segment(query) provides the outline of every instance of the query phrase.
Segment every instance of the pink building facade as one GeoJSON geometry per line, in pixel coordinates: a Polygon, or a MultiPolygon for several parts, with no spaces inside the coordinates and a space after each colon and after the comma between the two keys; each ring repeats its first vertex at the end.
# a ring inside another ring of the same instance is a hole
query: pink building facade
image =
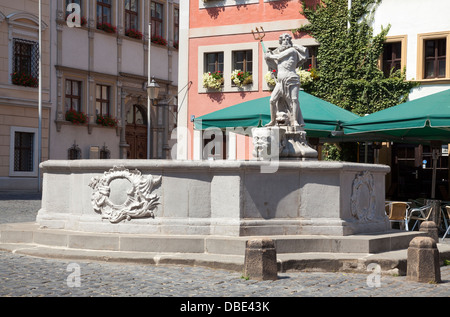
{"type": "MultiPolygon", "coordinates": [[[[294,43],[308,47],[313,58],[318,43],[308,35],[293,33],[292,31],[307,23],[305,17],[301,14],[302,8],[301,2],[297,0],[185,0],[180,3],[180,36],[179,87],[190,87],[179,95],[178,131],[177,136],[177,159],[211,159],[203,151],[206,141],[202,132],[194,129],[193,119],[215,111],[247,101],[270,96],[270,87],[264,77],[269,71],[265,61],[262,46],[251,31],[264,30],[264,45],[267,49],[277,47],[279,36],[286,32],[292,35],[294,43]],[[223,78],[223,82],[220,88],[208,88],[204,86],[203,77],[205,73],[219,71],[223,78]],[[232,79],[232,73],[237,70],[252,74],[252,81],[241,86],[237,85],[232,79]]],[[[230,159],[251,159],[251,143],[246,137],[239,134],[228,133],[223,149],[215,150],[215,158],[230,159]]],[[[307,68],[313,59],[304,64],[307,68]]]]}

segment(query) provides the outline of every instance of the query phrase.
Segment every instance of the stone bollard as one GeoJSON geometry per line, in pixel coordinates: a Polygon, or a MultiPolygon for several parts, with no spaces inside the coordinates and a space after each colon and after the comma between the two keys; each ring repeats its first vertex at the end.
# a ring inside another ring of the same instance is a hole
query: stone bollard
{"type": "Polygon", "coordinates": [[[421,223],[419,231],[427,234],[427,236],[435,240],[436,244],[437,243],[439,242],[438,229],[438,228],[435,222],[431,221],[426,221],[421,223]]]}
{"type": "Polygon", "coordinates": [[[407,280],[412,281],[426,283],[440,283],[441,281],[439,261],[439,252],[437,248],[436,243],[431,237],[415,237],[410,243],[407,253],[407,280]]]}
{"type": "Polygon", "coordinates": [[[256,280],[278,280],[277,271],[277,261],[275,245],[273,240],[266,238],[256,239],[247,241],[246,243],[244,276],[256,280]]]}

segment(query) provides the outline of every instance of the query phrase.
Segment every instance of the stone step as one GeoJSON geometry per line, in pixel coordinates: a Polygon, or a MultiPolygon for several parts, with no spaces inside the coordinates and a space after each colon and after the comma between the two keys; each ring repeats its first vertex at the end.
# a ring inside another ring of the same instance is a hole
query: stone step
{"type": "MultiPolygon", "coordinates": [[[[8,224],[0,225],[0,243],[23,243],[54,247],[61,247],[73,249],[132,252],[201,253],[233,255],[243,255],[245,251],[245,242],[254,237],[235,237],[204,235],[153,235],[106,233],[91,233],[65,230],[61,229],[49,229],[41,228],[35,223],[20,223],[18,224],[8,224]]],[[[406,249],[413,238],[425,234],[421,232],[410,232],[394,231],[389,233],[378,234],[343,236],[325,236],[321,235],[307,236],[270,236],[274,241],[278,254],[318,252],[331,253],[342,253],[373,254],[391,251],[406,249]]]]}
{"type": "MultiPolygon", "coordinates": [[[[114,263],[149,265],[179,265],[198,266],[239,272],[243,272],[245,259],[243,255],[233,255],[198,253],[166,253],[87,250],[42,246],[34,244],[10,244],[0,243],[0,250],[28,256],[75,261],[96,261],[114,263]]],[[[277,254],[277,262],[278,272],[299,271],[339,272],[360,273],[370,273],[367,268],[369,264],[374,263],[380,265],[382,274],[389,274],[406,275],[407,263],[407,250],[400,250],[377,254],[324,253],[295,253],[277,254]]],[[[437,244],[441,257],[441,266],[444,259],[450,259],[450,244],[437,244]]]]}

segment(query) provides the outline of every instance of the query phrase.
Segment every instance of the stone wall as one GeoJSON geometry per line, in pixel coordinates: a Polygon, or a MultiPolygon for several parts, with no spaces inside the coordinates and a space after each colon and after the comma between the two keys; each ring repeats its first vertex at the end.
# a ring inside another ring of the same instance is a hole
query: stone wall
{"type": "Polygon", "coordinates": [[[333,162],[275,162],[237,161],[90,160],[73,161],[48,161],[43,163],[44,178],[42,208],[37,217],[38,224],[46,227],[94,232],[111,232],[161,234],[199,234],[233,236],[276,235],[308,235],[312,234],[344,236],[359,233],[385,232],[390,228],[384,209],[384,178],[390,167],[380,165],[333,162]]]}

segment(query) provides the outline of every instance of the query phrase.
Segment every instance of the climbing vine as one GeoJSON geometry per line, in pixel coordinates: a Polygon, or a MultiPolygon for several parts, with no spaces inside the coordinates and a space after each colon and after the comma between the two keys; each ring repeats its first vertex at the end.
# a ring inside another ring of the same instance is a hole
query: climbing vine
{"type": "Polygon", "coordinates": [[[307,92],[359,115],[369,114],[401,103],[406,101],[412,88],[419,85],[412,81],[406,81],[405,70],[392,71],[387,78],[379,67],[379,61],[390,26],[382,27],[379,34],[375,35],[371,23],[375,10],[381,0],[352,0],[351,9],[348,9],[348,0],[324,0],[314,1],[314,5],[307,5],[312,1],[302,1],[303,7],[303,14],[310,23],[300,28],[296,32],[306,32],[315,38],[319,43],[317,56],[318,68],[317,79],[302,87],[307,92]]]}

